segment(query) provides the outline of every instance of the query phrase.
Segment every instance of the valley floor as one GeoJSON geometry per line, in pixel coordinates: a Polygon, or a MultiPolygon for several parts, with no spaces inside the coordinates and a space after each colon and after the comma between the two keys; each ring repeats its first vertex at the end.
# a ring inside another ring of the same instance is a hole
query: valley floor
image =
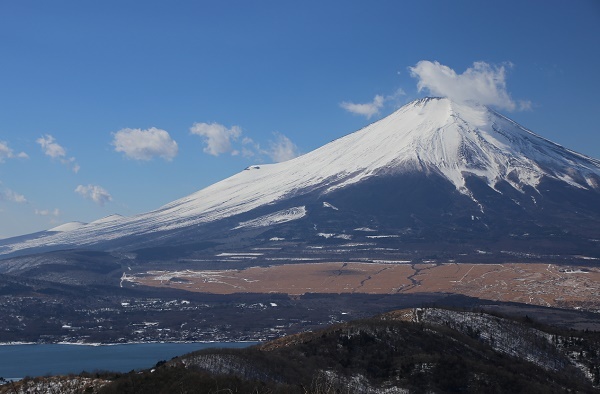
{"type": "Polygon", "coordinates": [[[569,308],[600,312],[600,267],[530,263],[477,264],[457,263],[414,263],[385,261],[369,263],[313,263],[302,263],[220,270],[154,270],[123,274],[121,284],[135,284],[163,288],[171,288],[194,292],[218,294],[253,293],[277,293],[297,296],[309,293],[334,293],[393,294],[442,293],[459,294],[491,301],[513,302],[550,307],[569,308]]]}

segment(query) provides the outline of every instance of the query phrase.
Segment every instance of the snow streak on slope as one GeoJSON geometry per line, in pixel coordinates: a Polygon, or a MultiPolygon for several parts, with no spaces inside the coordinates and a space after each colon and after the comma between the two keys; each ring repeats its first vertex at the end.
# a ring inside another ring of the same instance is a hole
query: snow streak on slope
{"type": "Polygon", "coordinates": [[[249,221],[241,222],[233,229],[246,228],[251,228],[264,227],[287,222],[294,220],[300,219],[306,215],[306,210],[305,206],[301,206],[279,211],[272,214],[265,215],[249,221]]]}
{"type": "Polygon", "coordinates": [[[356,132],[345,136],[309,153],[283,163],[253,166],[233,176],[149,213],[109,221],[92,223],[77,230],[4,246],[2,253],[49,244],[87,245],[131,235],[142,235],[210,222],[242,213],[290,197],[316,191],[326,193],[361,181],[375,175],[404,173],[416,171],[443,175],[463,194],[471,196],[465,181],[467,174],[479,176],[493,188],[502,179],[519,189],[526,185],[536,188],[542,177],[549,177],[579,188],[600,188],[600,162],[568,150],[536,135],[486,107],[474,105],[458,104],[446,99],[421,99],[406,105],[391,115],[356,132]]]}

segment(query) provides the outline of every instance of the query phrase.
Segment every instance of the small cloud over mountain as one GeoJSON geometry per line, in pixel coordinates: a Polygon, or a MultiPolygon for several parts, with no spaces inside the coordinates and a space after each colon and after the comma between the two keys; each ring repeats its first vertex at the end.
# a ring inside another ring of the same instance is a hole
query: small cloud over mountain
{"type": "Polygon", "coordinates": [[[218,123],[194,123],[190,130],[191,134],[203,137],[205,145],[204,152],[215,156],[228,153],[233,156],[241,155],[247,158],[263,158],[267,157],[272,161],[279,162],[288,160],[299,155],[299,151],[296,145],[286,136],[277,132],[273,133],[275,139],[268,141],[269,149],[261,149],[261,145],[248,136],[244,136],[241,127],[237,126],[228,127],[218,123]]]}
{"type": "Polygon", "coordinates": [[[67,157],[66,149],[64,147],[57,143],[55,138],[51,134],[47,134],[35,140],[41,147],[44,154],[52,158],[60,161],[64,165],[70,168],[73,172],[77,173],[80,168],[74,157],[67,157]]]}
{"type": "Polygon", "coordinates": [[[299,156],[299,152],[298,148],[289,138],[282,134],[278,132],[274,133],[275,140],[269,141],[269,149],[267,152],[268,156],[275,162],[281,162],[289,160],[299,156]]]}
{"type": "Polygon", "coordinates": [[[130,159],[146,161],[151,160],[157,156],[167,161],[171,161],[178,153],[178,145],[171,137],[167,131],[153,127],[148,129],[134,129],[126,128],[114,133],[112,144],[117,152],[122,152],[126,157],[130,159]]]}
{"type": "Polygon", "coordinates": [[[351,113],[358,115],[364,116],[368,119],[375,115],[379,114],[384,105],[389,102],[398,101],[399,97],[403,96],[406,94],[403,89],[397,89],[393,94],[385,96],[383,95],[376,95],[371,102],[363,103],[344,102],[340,103],[340,107],[351,113]]]}
{"type": "Polygon", "coordinates": [[[103,188],[101,186],[88,184],[87,186],[83,185],[78,185],[74,192],[79,194],[85,198],[91,200],[102,207],[106,203],[112,201],[112,196],[103,188]]]}
{"type": "Polygon", "coordinates": [[[215,123],[194,123],[190,130],[191,134],[203,137],[205,144],[204,152],[217,156],[224,153],[230,153],[233,155],[239,154],[238,150],[233,148],[233,142],[237,141],[242,134],[242,129],[238,126],[233,126],[229,128],[221,124],[215,123]]]}
{"type": "Polygon", "coordinates": [[[0,201],[6,201],[18,203],[26,203],[27,199],[22,195],[12,190],[8,189],[5,189],[0,191],[0,201]]]}
{"type": "Polygon", "coordinates": [[[0,163],[2,163],[7,159],[20,158],[25,159],[29,157],[25,152],[21,152],[17,154],[14,153],[12,149],[8,146],[8,143],[4,141],[0,141],[0,163]]]}
{"type": "Polygon", "coordinates": [[[42,210],[36,209],[34,211],[35,215],[42,216],[51,216],[58,217],[60,214],[60,210],[57,208],[53,209],[55,210],[50,210],[46,209],[42,210]]]}

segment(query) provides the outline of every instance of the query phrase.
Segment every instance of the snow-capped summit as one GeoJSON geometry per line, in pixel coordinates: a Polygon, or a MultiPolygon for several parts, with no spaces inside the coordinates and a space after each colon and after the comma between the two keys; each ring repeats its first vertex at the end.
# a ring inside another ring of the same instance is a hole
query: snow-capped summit
{"type": "Polygon", "coordinates": [[[536,188],[542,177],[548,177],[566,182],[574,186],[584,188],[599,188],[600,161],[570,151],[535,134],[485,106],[459,104],[446,99],[433,99],[429,98],[413,102],[372,127],[377,129],[383,140],[388,140],[390,148],[396,156],[393,167],[403,169],[414,167],[443,174],[460,191],[468,192],[465,188],[465,174],[472,174],[485,179],[492,188],[500,181],[506,181],[520,191],[525,184],[536,188]],[[387,120],[387,127],[379,124],[387,120]]]}
{"type": "MultiPolygon", "coordinates": [[[[151,213],[153,224],[167,229],[181,224],[172,223],[172,219],[205,222],[247,211],[258,206],[284,198],[318,189],[325,193],[355,183],[377,174],[415,171],[440,172],[462,192],[465,187],[465,174],[473,174],[484,178],[491,187],[503,179],[519,189],[524,185],[536,187],[543,175],[582,188],[600,188],[600,162],[565,149],[538,136],[486,107],[460,105],[447,99],[422,99],[406,105],[388,117],[304,155],[283,163],[253,166],[242,172],[182,199],[173,202],[151,213]]],[[[137,220],[146,220],[142,214],[137,220]]]]}
{"type": "MultiPolygon", "coordinates": [[[[0,253],[12,253],[23,249],[44,247],[50,244],[59,247],[105,245],[108,249],[116,241],[131,237],[138,239],[167,239],[170,232],[178,231],[199,232],[202,226],[228,219],[227,230],[246,228],[239,223],[269,223],[273,226],[289,225],[291,216],[295,221],[315,219],[305,201],[323,198],[338,209],[328,211],[330,215],[358,215],[353,220],[358,220],[365,205],[379,198],[398,194],[398,206],[379,204],[392,211],[403,209],[402,213],[389,211],[387,216],[420,217],[419,209],[405,193],[409,188],[422,194],[446,193],[449,197],[444,204],[445,214],[457,218],[460,211],[468,217],[474,216],[467,204],[477,207],[475,212],[483,213],[486,206],[499,207],[499,201],[510,201],[528,212],[542,207],[543,195],[553,202],[553,195],[570,196],[577,191],[585,192],[586,207],[600,202],[600,162],[564,148],[541,137],[485,106],[457,103],[445,98],[428,98],[414,101],[382,119],[306,154],[282,163],[251,166],[231,177],[153,211],[131,217],[113,217],[93,222],[74,231],[63,232],[23,242],[11,243],[5,239],[0,244],[0,253]],[[404,183],[408,177],[424,179],[417,186],[404,183]],[[280,212],[284,212],[287,220],[279,220],[280,212]],[[290,209],[303,215],[289,215],[290,209]],[[532,202],[540,207],[527,207],[532,202]],[[412,205],[413,212],[405,211],[412,205]],[[371,185],[377,181],[378,189],[371,185]]],[[[352,228],[371,227],[371,223],[354,223],[352,228]]],[[[118,241],[119,248],[126,247],[127,241],[118,241]]],[[[433,225],[437,225],[432,215],[426,214],[433,225]]],[[[589,206],[594,213],[599,208],[589,206]]]]}

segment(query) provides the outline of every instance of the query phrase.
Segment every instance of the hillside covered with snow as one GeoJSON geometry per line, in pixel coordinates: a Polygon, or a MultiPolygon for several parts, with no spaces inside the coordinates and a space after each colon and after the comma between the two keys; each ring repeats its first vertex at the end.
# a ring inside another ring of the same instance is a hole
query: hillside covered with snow
{"type": "MultiPolygon", "coordinates": [[[[415,187],[398,181],[398,177],[410,175],[451,185],[450,189],[433,185],[422,193],[433,194],[437,190],[457,194],[453,199],[464,197],[473,205],[478,216],[486,216],[486,206],[500,206],[493,199],[506,198],[527,210],[526,204],[533,204],[531,209],[545,209],[539,203],[550,194],[559,195],[563,198],[581,200],[583,196],[585,206],[591,206],[592,220],[600,220],[593,205],[600,201],[600,161],[584,156],[544,139],[485,106],[461,104],[442,98],[429,98],[411,102],[390,115],[358,131],[347,135],[304,155],[282,163],[251,166],[233,176],[150,212],[130,217],[114,215],[91,223],[59,226],[38,237],[0,240],[0,254],[22,253],[26,250],[54,249],[103,245],[104,249],[127,248],[127,237],[146,240],[167,238],[170,232],[200,228],[204,225],[238,217],[227,224],[229,230],[275,226],[301,219],[310,220],[312,211],[299,201],[304,195],[319,198],[335,197],[354,187],[367,184],[372,181],[390,182],[384,187],[399,190],[415,187]],[[490,188],[482,192],[482,185],[490,188]]],[[[343,212],[328,209],[333,216],[343,212]]],[[[361,210],[361,206],[352,206],[353,211],[361,210]]],[[[471,210],[467,217],[475,216],[471,210]]]]}

